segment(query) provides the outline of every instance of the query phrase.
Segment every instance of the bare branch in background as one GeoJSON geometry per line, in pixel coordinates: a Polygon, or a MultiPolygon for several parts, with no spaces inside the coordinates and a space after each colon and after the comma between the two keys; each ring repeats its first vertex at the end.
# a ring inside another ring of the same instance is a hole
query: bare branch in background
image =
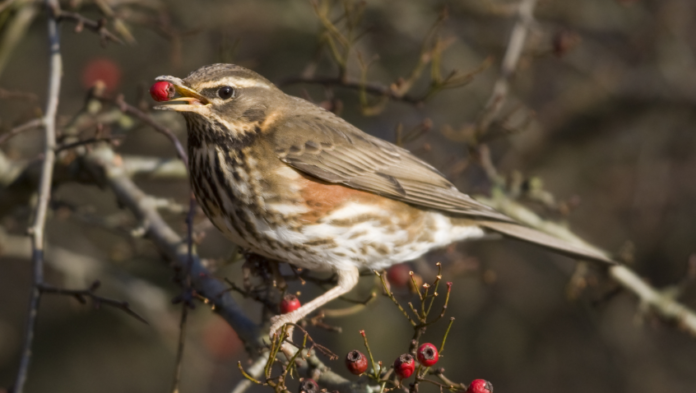
{"type": "MultiPolygon", "coordinates": [[[[480,139],[500,112],[509,92],[509,81],[515,71],[525,44],[528,33],[534,22],[533,11],[537,0],[520,0],[517,12],[518,19],[511,35],[501,67],[501,72],[493,88],[493,92],[487,103],[476,130],[480,139]]],[[[696,314],[687,307],[679,303],[668,291],[662,292],[649,285],[634,272],[624,265],[616,265],[607,268],[609,276],[627,290],[635,294],[641,300],[641,308],[648,308],[665,321],[675,324],[696,337],[696,314]]],[[[513,199],[498,193],[496,198],[477,198],[488,205],[523,223],[574,244],[595,249],[609,257],[609,253],[587,243],[566,227],[543,219],[513,199]]],[[[480,163],[491,180],[496,180],[497,171],[490,157],[490,150],[483,144],[476,147],[480,163]]]]}
{"type": "Polygon", "coordinates": [[[39,289],[42,294],[55,294],[69,296],[73,297],[83,304],[86,303],[86,297],[93,301],[95,308],[100,308],[101,305],[107,305],[121,310],[141,322],[148,324],[146,320],[131,309],[129,303],[124,301],[119,301],[96,295],[95,291],[100,287],[100,281],[94,281],[89,288],[81,290],[75,290],[59,288],[44,284],[39,284],[39,289]]]}
{"type": "Polygon", "coordinates": [[[534,23],[533,12],[537,0],[521,0],[518,7],[517,14],[518,19],[512,31],[502,63],[501,68],[500,75],[494,85],[492,93],[485,106],[482,114],[477,125],[477,134],[480,136],[484,134],[498,115],[506,100],[509,90],[509,82],[515,71],[525,45],[528,33],[534,23]]]}
{"type": "Polygon", "coordinates": [[[344,79],[336,77],[302,77],[289,78],[284,80],[279,83],[280,86],[284,86],[303,83],[306,84],[316,84],[324,86],[342,87],[354,90],[360,90],[364,89],[367,93],[388,98],[395,101],[402,101],[411,104],[421,104],[425,98],[412,96],[407,94],[402,94],[392,89],[391,87],[372,82],[364,82],[348,78],[344,79]]]}
{"type": "Polygon", "coordinates": [[[43,119],[39,118],[40,119],[34,119],[27,122],[12,129],[4,134],[0,135],[0,145],[4,144],[7,141],[13,137],[21,133],[35,129],[41,127],[43,124],[43,119]]]}
{"type": "Polygon", "coordinates": [[[103,45],[110,41],[120,44],[124,44],[122,40],[112,33],[106,28],[106,19],[100,19],[98,22],[84,17],[77,13],[65,11],[58,9],[57,12],[57,17],[58,21],[67,20],[76,23],[75,31],[79,33],[85,28],[97,34],[100,38],[103,45]]]}
{"type": "Polygon", "coordinates": [[[15,99],[29,101],[31,102],[38,101],[38,97],[34,94],[20,91],[13,91],[1,88],[0,89],[0,100],[11,99],[15,99]]]}

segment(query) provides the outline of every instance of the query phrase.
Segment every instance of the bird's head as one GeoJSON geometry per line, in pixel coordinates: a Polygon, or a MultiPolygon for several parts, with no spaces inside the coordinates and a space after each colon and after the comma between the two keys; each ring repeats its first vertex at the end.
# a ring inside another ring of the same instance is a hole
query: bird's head
{"type": "Polygon", "coordinates": [[[184,115],[189,123],[189,132],[192,124],[202,124],[206,129],[209,124],[217,131],[221,131],[221,125],[232,138],[236,132],[245,132],[249,125],[263,121],[270,111],[282,105],[286,95],[272,83],[257,73],[243,67],[231,64],[213,64],[196,70],[183,79],[171,76],[160,76],[155,79],[171,83],[180,97],[172,99],[155,108],[157,109],[178,111],[184,115]]]}

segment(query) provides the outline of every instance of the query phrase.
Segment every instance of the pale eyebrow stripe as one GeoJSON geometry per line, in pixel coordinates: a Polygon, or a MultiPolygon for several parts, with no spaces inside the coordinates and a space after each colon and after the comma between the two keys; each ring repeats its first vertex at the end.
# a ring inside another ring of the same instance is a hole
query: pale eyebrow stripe
{"type": "Polygon", "coordinates": [[[220,80],[205,82],[196,87],[201,90],[206,88],[222,86],[228,85],[230,86],[242,88],[253,87],[257,87],[269,89],[271,87],[267,83],[255,79],[239,77],[226,77],[220,80]]]}

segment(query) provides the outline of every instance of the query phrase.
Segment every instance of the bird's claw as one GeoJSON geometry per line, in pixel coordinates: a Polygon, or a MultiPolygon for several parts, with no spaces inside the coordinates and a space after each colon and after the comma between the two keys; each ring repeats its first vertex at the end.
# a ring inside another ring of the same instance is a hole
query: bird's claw
{"type": "MultiPolygon", "coordinates": [[[[287,314],[283,314],[272,317],[270,321],[271,325],[269,335],[272,339],[276,333],[281,331],[283,326],[287,324],[293,324],[297,322],[292,316],[293,313],[289,313],[287,314]]],[[[286,332],[289,338],[291,337],[292,331],[292,326],[289,326],[286,332]]]]}

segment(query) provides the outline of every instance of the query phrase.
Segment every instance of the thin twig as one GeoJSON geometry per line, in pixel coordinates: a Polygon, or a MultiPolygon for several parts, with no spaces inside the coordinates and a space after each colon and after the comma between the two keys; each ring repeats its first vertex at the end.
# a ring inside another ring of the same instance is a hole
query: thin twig
{"type": "Polygon", "coordinates": [[[178,156],[188,168],[188,157],[181,143],[172,131],[158,123],[149,115],[137,108],[127,103],[124,99],[122,95],[119,95],[113,102],[117,105],[122,112],[133,116],[149,125],[158,132],[166,136],[174,146],[178,156]]]}
{"type": "Polygon", "coordinates": [[[122,40],[112,33],[106,28],[106,19],[102,19],[98,21],[91,20],[77,13],[64,11],[58,9],[57,17],[56,15],[58,21],[68,20],[76,23],[76,32],[81,32],[84,27],[98,34],[103,43],[110,41],[121,44],[123,44],[122,40]]]}
{"type": "Polygon", "coordinates": [[[412,104],[420,104],[425,100],[422,98],[398,93],[388,86],[380,84],[360,81],[348,78],[344,79],[333,77],[310,77],[298,76],[300,77],[289,78],[282,81],[278,84],[281,86],[296,84],[317,84],[325,86],[337,86],[355,90],[361,90],[374,95],[386,97],[395,101],[400,101],[412,104]]]}
{"type": "Polygon", "coordinates": [[[184,282],[182,308],[180,323],[180,330],[177,351],[176,364],[173,379],[173,384],[172,393],[178,393],[182,369],[188,313],[189,308],[194,306],[191,302],[193,298],[193,291],[190,273],[193,263],[193,222],[196,206],[195,195],[191,192],[189,202],[189,209],[186,220],[187,230],[187,258],[184,282]]]}
{"type": "Polygon", "coordinates": [[[33,225],[29,229],[29,234],[32,240],[32,259],[33,277],[32,290],[29,307],[28,317],[21,357],[14,388],[14,393],[22,393],[26,382],[32,351],[32,347],[41,292],[39,287],[43,282],[44,248],[44,231],[52,181],[55,158],[56,115],[58,106],[62,73],[62,62],[57,22],[55,15],[50,11],[58,7],[57,0],[46,0],[45,4],[48,9],[48,33],[50,53],[50,61],[48,95],[43,123],[45,128],[45,141],[43,162],[38,190],[38,200],[34,215],[33,225]]]}
{"type": "Polygon", "coordinates": [[[174,393],[179,393],[179,388],[182,368],[183,362],[183,356],[185,344],[185,337],[189,306],[185,300],[182,304],[182,308],[179,327],[180,331],[178,340],[176,361],[175,365],[175,369],[173,378],[172,391],[174,393]]]}
{"type": "Polygon", "coordinates": [[[97,280],[89,288],[81,290],[75,290],[59,288],[44,284],[39,284],[39,289],[42,294],[57,294],[75,297],[80,303],[85,303],[85,298],[91,298],[95,305],[95,308],[99,308],[103,304],[119,309],[143,323],[149,324],[144,318],[131,309],[128,302],[111,299],[105,297],[99,296],[94,293],[100,284],[97,280]]]}
{"type": "Polygon", "coordinates": [[[249,368],[245,371],[241,366],[241,361],[239,364],[240,369],[246,374],[245,376],[246,378],[241,380],[234,388],[231,393],[242,393],[251,386],[252,382],[259,383],[258,379],[263,372],[266,364],[268,360],[269,351],[264,351],[249,368]]]}
{"type": "Polygon", "coordinates": [[[533,13],[537,0],[521,0],[517,11],[518,19],[510,36],[506,52],[502,62],[500,75],[496,81],[493,89],[492,94],[484,108],[483,113],[477,125],[477,134],[480,136],[486,132],[497,116],[507,98],[509,90],[509,81],[515,71],[523,50],[529,30],[534,22],[533,13]]]}
{"type": "Polygon", "coordinates": [[[6,133],[0,135],[0,145],[4,144],[8,140],[17,135],[26,131],[29,131],[41,127],[43,124],[44,118],[38,118],[29,121],[12,129],[6,133]]]}
{"type": "Polygon", "coordinates": [[[123,165],[129,177],[143,176],[148,178],[177,179],[186,179],[187,175],[187,168],[181,161],[175,158],[162,158],[126,155],[122,157],[123,161],[123,165]]]}
{"type": "Polygon", "coordinates": [[[91,138],[70,143],[61,145],[56,147],[56,153],[82,146],[104,142],[112,142],[116,140],[124,139],[126,135],[112,135],[114,136],[99,137],[91,138]]]}
{"type": "MultiPolygon", "coordinates": [[[[20,91],[14,91],[0,88],[0,100],[7,99],[21,100],[32,101],[37,101],[38,99],[36,95],[32,93],[20,91]]],[[[0,5],[0,13],[3,7],[0,5]]]]}

